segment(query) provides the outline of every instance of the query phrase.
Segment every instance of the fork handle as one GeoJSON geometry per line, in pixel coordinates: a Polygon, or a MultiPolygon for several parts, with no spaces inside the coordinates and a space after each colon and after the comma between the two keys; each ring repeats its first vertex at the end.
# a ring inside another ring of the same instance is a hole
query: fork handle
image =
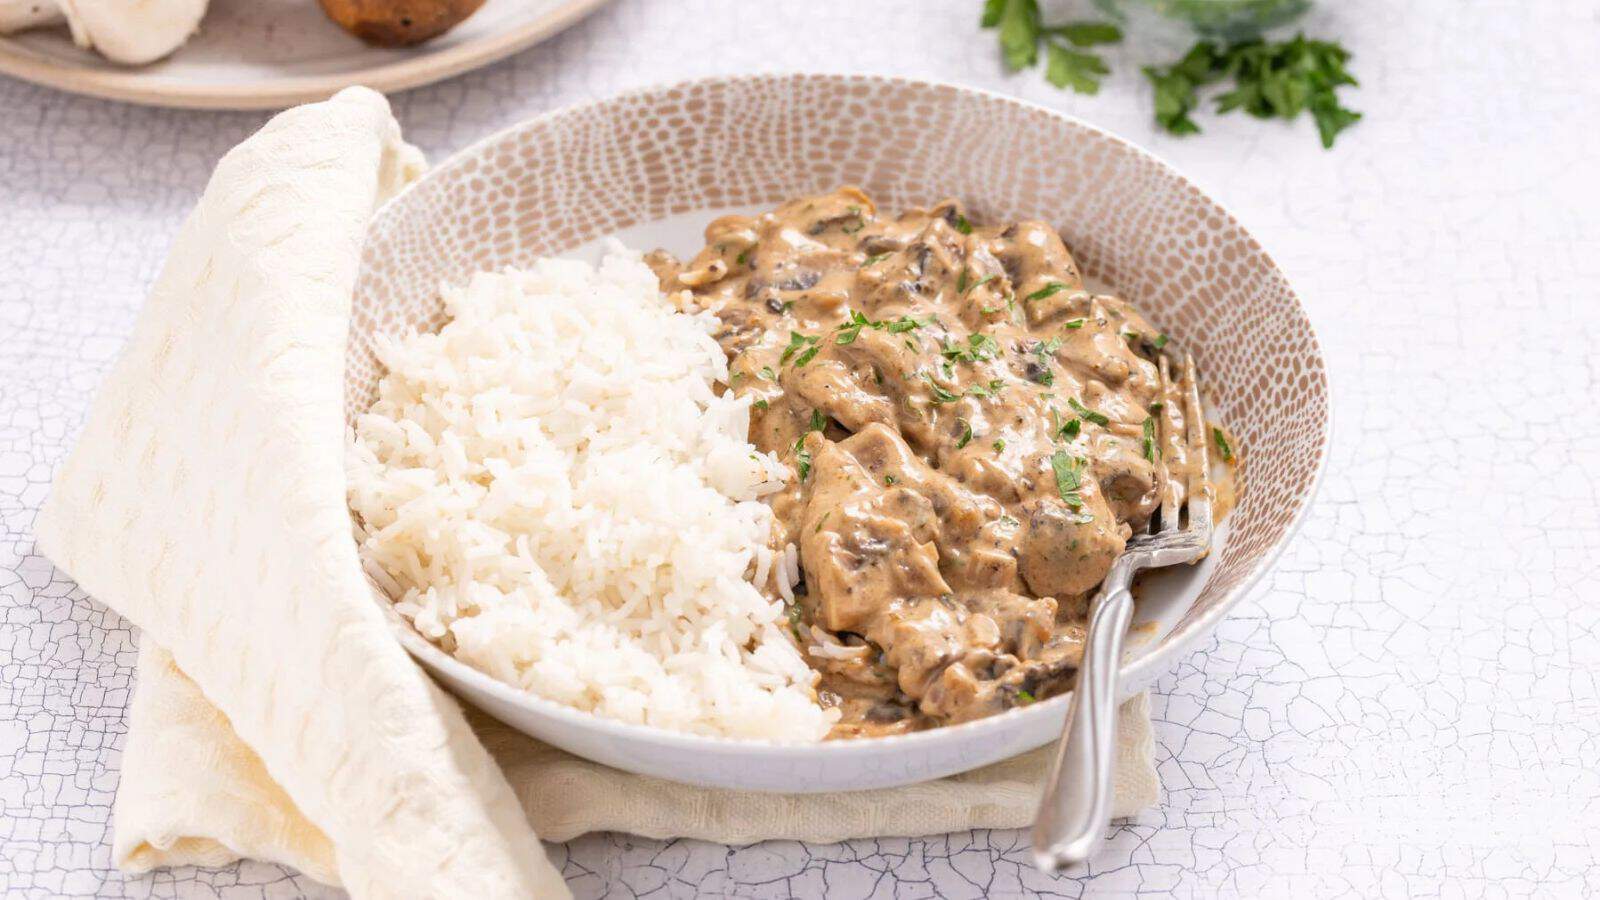
{"type": "Polygon", "coordinates": [[[1110,577],[1092,608],[1083,659],[1068,710],[1068,719],[1035,819],[1032,837],[1035,861],[1040,870],[1052,873],[1086,862],[1102,840],[1109,821],[1116,735],[1116,687],[1124,637],[1131,620],[1134,603],[1126,575],[1113,585],[1110,577]]]}

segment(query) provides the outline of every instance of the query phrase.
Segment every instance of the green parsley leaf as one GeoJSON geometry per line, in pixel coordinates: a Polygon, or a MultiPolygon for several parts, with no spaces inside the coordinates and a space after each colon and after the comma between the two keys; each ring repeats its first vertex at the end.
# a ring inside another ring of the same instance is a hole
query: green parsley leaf
{"type": "Polygon", "coordinates": [[[1151,343],[1154,348],[1159,350],[1165,347],[1169,341],[1168,335],[1164,333],[1159,333],[1151,343]]]}
{"type": "Polygon", "coordinates": [[[1213,439],[1222,460],[1226,463],[1231,463],[1234,459],[1234,455],[1232,449],[1221,428],[1213,426],[1212,431],[1213,439]]]}
{"type": "Polygon", "coordinates": [[[993,449],[998,453],[1003,452],[1007,443],[1002,439],[997,439],[992,444],[993,449]]]}
{"type": "Polygon", "coordinates": [[[1067,289],[1067,287],[1064,283],[1054,282],[1029,294],[1023,298],[1025,302],[1035,301],[1047,298],[1055,294],[1067,289]]]}
{"type": "Polygon", "coordinates": [[[1059,429],[1059,433],[1063,439],[1072,440],[1076,438],[1081,432],[1081,420],[1077,418],[1073,418],[1059,429]]]}
{"type": "Polygon", "coordinates": [[[1046,81],[1058,88],[1070,87],[1075,92],[1086,95],[1096,95],[1100,89],[1102,77],[1110,72],[1109,68],[1099,56],[1079,50],[1074,50],[1060,44],[1051,43],[1047,45],[1046,81]]]}
{"type": "Polygon", "coordinates": [[[963,294],[968,293],[994,280],[997,276],[991,273],[971,285],[962,291],[963,294]]]}
{"type": "Polygon", "coordinates": [[[956,446],[959,449],[964,448],[972,439],[974,435],[970,423],[963,419],[959,420],[963,430],[960,438],[956,446]]]}
{"type": "Polygon", "coordinates": [[[1016,694],[1016,698],[1019,704],[1025,706],[1037,701],[1031,692],[1024,690],[1018,690],[1016,694]]]}
{"type": "Polygon", "coordinates": [[[795,364],[796,368],[803,367],[813,359],[817,355],[820,350],[820,345],[813,343],[810,347],[801,353],[795,360],[795,364]]]}
{"type": "Polygon", "coordinates": [[[1322,144],[1325,149],[1332,148],[1338,134],[1361,119],[1363,114],[1342,107],[1331,93],[1313,98],[1310,106],[1311,112],[1318,129],[1322,144]]]}
{"type": "Polygon", "coordinates": [[[759,373],[760,377],[770,381],[777,382],[777,375],[771,366],[764,366],[759,373]]]}
{"type": "Polygon", "coordinates": [[[741,265],[747,265],[753,248],[745,248],[736,258],[736,262],[741,265]]]}
{"type": "Polygon", "coordinates": [[[884,253],[876,254],[868,257],[862,264],[862,268],[874,265],[879,262],[888,257],[890,253],[886,252],[884,253]]]}
{"type": "Polygon", "coordinates": [[[860,332],[863,327],[871,327],[878,328],[882,327],[882,323],[873,322],[858,311],[850,310],[848,322],[837,327],[839,332],[836,338],[836,344],[845,345],[852,343],[859,337],[860,332]]]}
{"type": "Polygon", "coordinates": [[[963,234],[972,234],[973,227],[963,214],[957,213],[954,226],[957,231],[963,234]]]}
{"type": "Polygon", "coordinates": [[[1082,418],[1094,424],[1105,426],[1109,424],[1109,418],[1098,412],[1088,409],[1075,398],[1069,398],[1068,403],[1082,418]]]}
{"type": "Polygon", "coordinates": [[[959,400],[960,395],[952,393],[934,382],[931,376],[925,376],[930,388],[930,394],[935,403],[941,404],[954,402],[959,400]]]}
{"type": "Polygon", "coordinates": [[[1001,0],[998,4],[987,2],[982,23],[984,27],[998,27],[1000,47],[1006,66],[1014,71],[1031,67],[1037,62],[1037,45],[1041,23],[1037,0],[1001,0]]]}
{"type": "Polygon", "coordinates": [[[983,28],[997,28],[1002,57],[1008,70],[1016,71],[1032,67],[1038,63],[1040,43],[1044,44],[1048,57],[1046,76],[1048,81],[1057,87],[1070,87],[1082,93],[1094,93],[1098,90],[1101,76],[1108,72],[1105,62],[1096,55],[1076,49],[1117,42],[1122,39],[1121,28],[1110,22],[1080,21],[1054,26],[1044,26],[1038,0],[986,0],[980,23],[983,28]]]}
{"type": "Polygon", "coordinates": [[[1082,484],[1082,476],[1087,464],[1087,460],[1070,454],[1063,450],[1058,450],[1049,457],[1059,496],[1074,512],[1082,509],[1083,501],[1080,491],[1082,484]]]}
{"type": "MultiPolygon", "coordinates": [[[[791,331],[790,340],[780,357],[780,365],[787,363],[794,354],[809,346],[813,349],[809,351],[810,355],[804,358],[807,362],[815,353],[815,346],[821,341],[817,337],[805,335],[796,331],[791,331]]],[[[804,361],[797,364],[804,365],[804,361]]]]}
{"type": "Polygon", "coordinates": [[[991,335],[976,333],[970,334],[966,346],[946,339],[941,345],[941,355],[948,361],[976,362],[997,357],[1001,351],[999,344],[991,335]]]}
{"type": "Polygon", "coordinates": [[[812,432],[821,432],[825,430],[826,424],[826,417],[817,409],[813,409],[807,428],[800,435],[797,439],[794,448],[796,455],[799,478],[803,481],[808,477],[812,464],[812,455],[805,447],[805,437],[812,432]]]}
{"type": "Polygon", "coordinates": [[[752,405],[754,409],[767,410],[769,407],[769,402],[765,399],[759,399],[754,401],[752,405]]]}
{"type": "Polygon", "coordinates": [[[902,316],[900,318],[888,323],[886,327],[888,332],[892,334],[903,333],[926,326],[933,322],[932,316],[925,320],[918,320],[914,317],[902,316]]]}
{"type": "Polygon", "coordinates": [[[1067,321],[1062,325],[1066,329],[1081,329],[1086,322],[1086,318],[1078,318],[1067,321]]]}
{"type": "Polygon", "coordinates": [[[1223,59],[1212,42],[1204,41],[1198,43],[1178,62],[1167,68],[1145,67],[1142,71],[1154,88],[1155,104],[1155,117],[1159,125],[1174,135],[1194,134],[1201,130],[1188,116],[1198,104],[1197,89],[1220,78],[1223,59]]]}
{"type": "Polygon", "coordinates": [[[1075,46],[1082,47],[1118,43],[1123,39],[1123,33],[1117,25],[1109,22],[1082,21],[1049,28],[1048,33],[1062,37],[1075,46]]]}
{"type": "Polygon", "coordinates": [[[1156,456],[1155,437],[1155,431],[1156,419],[1152,416],[1145,419],[1142,428],[1142,448],[1144,457],[1148,460],[1153,462],[1156,456]]]}
{"type": "Polygon", "coordinates": [[[886,486],[891,486],[895,484],[897,480],[895,476],[891,475],[884,475],[884,482],[886,486]]]}
{"type": "Polygon", "coordinates": [[[980,398],[988,397],[997,394],[1002,390],[1004,385],[1002,379],[993,379],[985,385],[973,385],[967,388],[964,393],[968,395],[980,398]]]}

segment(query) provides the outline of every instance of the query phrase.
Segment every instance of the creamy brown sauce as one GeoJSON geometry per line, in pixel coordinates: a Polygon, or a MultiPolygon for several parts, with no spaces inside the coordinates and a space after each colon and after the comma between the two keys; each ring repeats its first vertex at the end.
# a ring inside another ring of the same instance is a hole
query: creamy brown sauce
{"type": "Polygon", "coordinates": [[[1180,403],[1158,364],[1166,339],[1121,298],[1091,292],[1055,229],[1039,221],[979,226],[953,200],[888,218],[858,189],[797,199],[758,217],[722,217],[706,227],[706,248],[684,264],[659,251],[648,258],[668,292],[689,291],[683,302],[714,310],[723,326],[717,337],[729,356],[732,389],[753,399],[751,441],[789,463],[796,475],[769,501],[779,522],[774,547],[797,546],[804,576],[791,612],[801,650],[821,674],[820,698],[843,712],[833,737],[895,733],[982,717],[1068,689],[1082,655],[1086,604],[1134,530],[1146,527],[1166,491],[1181,491],[1184,454],[1180,403]]]}

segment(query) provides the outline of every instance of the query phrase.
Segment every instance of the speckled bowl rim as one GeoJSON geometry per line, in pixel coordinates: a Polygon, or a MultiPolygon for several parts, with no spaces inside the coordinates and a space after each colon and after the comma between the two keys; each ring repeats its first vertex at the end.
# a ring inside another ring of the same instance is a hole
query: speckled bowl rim
{"type": "MultiPolygon", "coordinates": [[[[832,756],[867,754],[887,746],[914,749],[922,745],[961,740],[996,727],[998,723],[1064,716],[1073,692],[972,721],[904,734],[825,741],[789,741],[694,734],[651,725],[624,722],[567,706],[506,684],[452,657],[417,633],[385,597],[375,597],[405,648],[429,666],[438,668],[507,704],[607,735],[688,749],[709,748],[736,750],[742,755],[779,758],[800,749],[832,756]]],[[[1051,116],[1127,149],[1166,170],[1209,202],[1228,221],[1257,242],[1261,260],[1288,285],[1288,278],[1257,238],[1228,210],[1177,169],[1141,145],[1071,115],[1041,105],[979,88],[936,80],[869,74],[791,72],[712,76],[643,87],[549,111],[498,130],[458,150],[375,211],[375,223],[411,191],[452,171],[481,149],[513,134],[574,112],[687,86],[823,78],[952,90],[1051,116]]],[[[1166,646],[1154,645],[1119,668],[1119,684],[1147,684],[1210,634],[1276,562],[1303,525],[1322,487],[1332,441],[1332,405],[1329,401],[1316,446],[1318,462],[1283,533],[1219,602],[1164,637],[1185,633],[1166,646]]],[[[1319,372],[1323,394],[1331,399],[1331,384],[1320,340],[1297,292],[1292,294],[1308,330],[1309,354],[1324,362],[1319,372]]]]}

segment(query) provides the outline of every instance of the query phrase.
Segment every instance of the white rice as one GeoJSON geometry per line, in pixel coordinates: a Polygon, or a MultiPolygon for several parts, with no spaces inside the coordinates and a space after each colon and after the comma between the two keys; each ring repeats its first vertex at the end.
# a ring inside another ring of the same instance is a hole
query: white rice
{"type": "Polygon", "coordinates": [[[815,702],[815,676],[788,637],[783,605],[767,599],[750,578],[788,595],[799,566],[793,549],[768,550],[773,516],[757,497],[780,486],[788,470],[747,443],[749,402],[713,389],[728,378],[725,357],[711,335],[715,318],[675,312],[638,256],[613,245],[598,269],[582,262],[545,259],[526,271],[477,274],[466,288],[443,291],[451,321],[437,334],[416,334],[381,348],[387,371],[372,410],[358,419],[348,459],[350,504],[357,514],[363,562],[419,631],[473,667],[535,694],[607,717],[701,734],[798,740],[821,739],[836,716],[815,702]]]}

